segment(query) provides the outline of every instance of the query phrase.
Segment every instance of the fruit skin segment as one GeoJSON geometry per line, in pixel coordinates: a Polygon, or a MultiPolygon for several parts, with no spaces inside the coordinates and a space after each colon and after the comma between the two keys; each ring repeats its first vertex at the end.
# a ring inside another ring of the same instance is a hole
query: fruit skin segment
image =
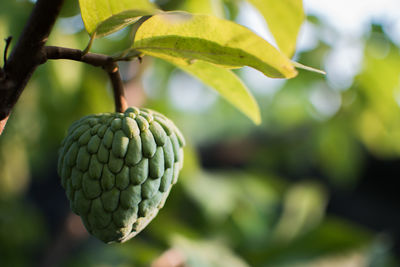
{"type": "Polygon", "coordinates": [[[106,113],[85,116],[71,125],[59,151],[58,168],[58,173],[70,204],[72,211],[81,217],[86,229],[94,236],[106,243],[125,242],[136,235],[147,226],[163,206],[172,187],[176,182],[183,163],[183,148],[185,141],[181,133],[171,120],[153,110],[130,107],[123,113],[106,113]]]}

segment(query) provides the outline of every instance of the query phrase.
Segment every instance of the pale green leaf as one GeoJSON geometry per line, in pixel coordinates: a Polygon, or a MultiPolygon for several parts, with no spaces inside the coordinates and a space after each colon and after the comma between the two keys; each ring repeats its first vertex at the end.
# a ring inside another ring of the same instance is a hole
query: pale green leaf
{"type": "Polygon", "coordinates": [[[195,0],[185,0],[183,3],[182,10],[192,13],[197,13],[213,15],[222,18],[224,17],[224,7],[222,1],[223,0],[201,0],[203,1],[195,0]]]}
{"type": "Polygon", "coordinates": [[[256,124],[260,124],[261,120],[260,111],[257,102],[244,84],[231,70],[224,68],[199,60],[190,65],[184,64],[180,64],[179,61],[169,60],[168,61],[190,74],[196,77],[205,84],[215,89],[224,98],[235,107],[247,116],[256,124]]]}
{"type": "Polygon", "coordinates": [[[180,60],[180,64],[189,64],[198,59],[220,65],[225,66],[234,67],[250,66],[260,71],[269,77],[282,78],[291,78],[297,75],[297,72],[289,59],[283,54],[266,41],[245,27],[230,21],[221,19],[208,15],[194,15],[184,12],[168,12],[155,15],[143,23],[136,32],[135,40],[132,48],[142,52],[145,54],[153,56],[180,60]]]}
{"type": "Polygon", "coordinates": [[[154,14],[157,10],[154,4],[153,4],[147,0],[79,0],[82,18],[87,32],[92,36],[99,37],[107,35],[119,30],[126,26],[135,22],[141,16],[154,14]]]}
{"type": "Polygon", "coordinates": [[[280,50],[289,57],[293,56],[296,46],[296,42],[299,30],[305,18],[303,7],[302,0],[247,0],[259,10],[267,22],[269,28],[275,39],[280,50]]]}

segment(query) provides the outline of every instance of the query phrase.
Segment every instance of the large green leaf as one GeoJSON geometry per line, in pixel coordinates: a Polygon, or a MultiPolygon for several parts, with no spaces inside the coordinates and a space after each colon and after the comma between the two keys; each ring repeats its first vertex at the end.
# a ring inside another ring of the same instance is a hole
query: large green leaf
{"type": "Polygon", "coordinates": [[[190,65],[194,60],[198,59],[220,65],[232,67],[250,66],[260,71],[269,77],[284,78],[293,78],[297,73],[291,61],[283,54],[266,41],[245,27],[230,21],[221,19],[207,15],[195,15],[184,12],[168,12],[155,15],[146,21],[141,25],[136,33],[135,40],[132,48],[140,51],[148,55],[159,57],[166,59],[180,60],[181,64],[190,65]]]}
{"type": "Polygon", "coordinates": [[[121,29],[126,26],[135,22],[139,16],[154,14],[156,11],[156,6],[147,0],[79,0],[82,18],[87,31],[91,36],[95,35],[97,37],[105,36],[121,29]]]}
{"type": "Polygon", "coordinates": [[[260,124],[261,120],[260,111],[257,102],[244,84],[231,70],[219,67],[215,65],[199,60],[192,64],[180,64],[179,61],[168,60],[168,61],[190,74],[196,77],[204,83],[219,92],[221,96],[251,119],[256,124],[260,124]]]}
{"type": "Polygon", "coordinates": [[[258,9],[268,23],[269,28],[275,39],[281,51],[289,57],[293,56],[296,46],[296,42],[298,33],[305,16],[304,15],[302,0],[247,0],[251,3],[258,9]]]}

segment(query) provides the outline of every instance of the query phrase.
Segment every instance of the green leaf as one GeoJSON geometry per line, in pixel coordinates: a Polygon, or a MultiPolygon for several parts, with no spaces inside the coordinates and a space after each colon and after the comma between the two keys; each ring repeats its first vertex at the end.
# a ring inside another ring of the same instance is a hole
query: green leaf
{"type": "Polygon", "coordinates": [[[293,56],[296,46],[296,42],[298,33],[305,16],[304,14],[302,0],[247,0],[259,10],[267,22],[269,28],[275,39],[280,50],[289,57],[293,56]]]}
{"type": "Polygon", "coordinates": [[[235,67],[250,66],[260,71],[269,77],[282,78],[291,78],[297,75],[297,72],[289,59],[283,54],[266,41],[248,29],[240,25],[230,21],[221,19],[208,15],[194,15],[184,12],[169,12],[155,15],[143,23],[136,32],[135,40],[132,48],[140,51],[145,54],[181,62],[179,63],[188,65],[197,59],[228,67],[235,67]]]}
{"type": "Polygon", "coordinates": [[[140,16],[149,15],[153,14],[157,11],[155,5],[146,0],[79,0],[82,18],[87,32],[92,36],[99,37],[107,35],[119,30],[128,25],[137,21],[140,16]]]}
{"type": "Polygon", "coordinates": [[[201,0],[203,1],[195,0],[185,0],[183,3],[182,10],[192,13],[197,13],[214,15],[220,18],[224,18],[224,8],[223,4],[221,0],[201,0]]]}
{"type": "Polygon", "coordinates": [[[190,65],[184,64],[180,64],[179,61],[168,60],[168,61],[190,74],[196,77],[205,84],[213,88],[231,104],[251,119],[257,125],[261,123],[261,117],[259,108],[257,102],[244,84],[232,71],[200,60],[190,65]]]}

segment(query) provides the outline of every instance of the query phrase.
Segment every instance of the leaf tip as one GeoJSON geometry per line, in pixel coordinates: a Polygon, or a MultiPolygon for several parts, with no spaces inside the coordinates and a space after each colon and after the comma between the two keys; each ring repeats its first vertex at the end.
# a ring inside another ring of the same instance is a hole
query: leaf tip
{"type": "Polygon", "coordinates": [[[292,61],[294,67],[295,66],[297,68],[306,70],[312,72],[318,73],[324,75],[326,75],[326,72],[325,71],[310,67],[294,61],[292,61]]]}
{"type": "Polygon", "coordinates": [[[261,113],[258,105],[256,103],[256,108],[253,112],[246,114],[253,122],[254,124],[258,126],[260,125],[262,121],[261,117],[261,113]]]}
{"type": "Polygon", "coordinates": [[[261,117],[256,117],[258,118],[253,118],[252,120],[254,124],[258,126],[261,125],[262,119],[261,121],[261,117]]]}

